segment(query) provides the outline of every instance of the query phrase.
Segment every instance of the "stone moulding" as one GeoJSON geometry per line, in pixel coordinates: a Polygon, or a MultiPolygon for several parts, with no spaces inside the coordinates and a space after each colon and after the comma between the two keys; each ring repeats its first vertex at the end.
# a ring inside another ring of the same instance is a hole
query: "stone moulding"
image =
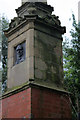
{"type": "Polygon", "coordinates": [[[33,87],[37,88],[35,87],[42,89],[47,89],[52,91],[57,92],[61,94],[71,95],[72,94],[68,92],[68,91],[55,88],[48,87],[44,85],[39,85],[41,84],[35,83],[30,82],[26,84],[19,87],[20,88],[15,88],[14,90],[10,90],[5,93],[1,96],[0,95],[0,100],[3,99],[7,98],[8,97],[18,93],[27,89],[31,87],[32,88],[33,87]]]}
{"type": "Polygon", "coordinates": [[[54,8],[49,5],[44,4],[42,2],[35,2],[34,4],[33,2],[26,2],[26,3],[24,3],[22,6],[18,7],[18,9],[16,9],[16,13],[19,15],[19,13],[22,11],[22,9],[25,9],[25,7],[26,7],[26,9],[31,6],[44,10],[49,13],[49,12],[51,13],[52,11],[54,11],[54,8]],[[27,6],[27,7],[26,6],[27,6]]]}
{"type": "Polygon", "coordinates": [[[54,20],[52,15],[52,17],[50,16],[46,16],[43,18],[42,18],[37,15],[26,15],[24,19],[23,20],[19,20],[21,21],[17,23],[17,21],[16,20],[12,21],[12,24],[11,22],[8,30],[4,31],[6,36],[8,37],[17,31],[21,28],[23,27],[30,22],[35,22],[33,23],[39,22],[37,23],[42,23],[47,26],[53,28],[51,29],[56,29],[57,30],[61,33],[64,34],[66,32],[66,28],[65,27],[61,27],[59,21],[59,20],[56,22],[55,23],[56,20],[57,19],[59,18],[56,18],[55,20],[55,16],[54,16],[54,20]]]}

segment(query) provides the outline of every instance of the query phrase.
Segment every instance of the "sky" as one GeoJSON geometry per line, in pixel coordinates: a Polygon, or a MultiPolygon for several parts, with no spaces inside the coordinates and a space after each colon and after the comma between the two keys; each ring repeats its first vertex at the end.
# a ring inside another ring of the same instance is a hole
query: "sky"
{"type": "MultiPolygon", "coordinates": [[[[77,21],[78,19],[78,3],[80,0],[47,0],[48,5],[52,5],[50,6],[54,7],[54,11],[53,14],[54,14],[60,17],[58,18],[61,20],[61,24],[62,26],[66,26],[67,30],[66,33],[67,31],[67,36],[71,28],[71,22],[69,20],[72,16],[72,10],[75,15],[77,21]]],[[[10,21],[12,19],[17,16],[16,15],[15,9],[17,9],[21,4],[21,0],[0,0],[0,15],[4,14],[10,21]]]]}

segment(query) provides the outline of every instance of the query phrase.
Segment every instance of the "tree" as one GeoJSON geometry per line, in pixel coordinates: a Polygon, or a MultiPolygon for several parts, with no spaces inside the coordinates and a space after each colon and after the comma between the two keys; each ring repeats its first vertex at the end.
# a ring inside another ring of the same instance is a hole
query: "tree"
{"type": "Polygon", "coordinates": [[[3,16],[1,19],[1,28],[2,28],[0,32],[1,32],[2,42],[2,56],[1,54],[2,62],[2,90],[5,91],[7,87],[6,85],[7,77],[7,55],[8,43],[7,39],[4,34],[4,30],[8,29],[9,23],[9,21],[3,16]]]}
{"type": "Polygon", "coordinates": [[[74,14],[72,14],[73,21],[72,25],[73,27],[70,32],[71,36],[71,40],[70,43],[68,39],[65,40],[67,41],[63,43],[63,48],[64,64],[64,80],[65,88],[72,93],[71,99],[72,103],[72,109],[73,109],[72,111],[73,119],[76,120],[78,114],[76,113],[80,112],[80,27],[76,22],[74,14]]]}

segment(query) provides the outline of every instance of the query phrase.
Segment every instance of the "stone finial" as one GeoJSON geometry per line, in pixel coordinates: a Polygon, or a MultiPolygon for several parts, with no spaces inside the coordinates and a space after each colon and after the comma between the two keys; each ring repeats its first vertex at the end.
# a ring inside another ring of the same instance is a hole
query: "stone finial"
{"type": "Polygon", "coordinates": [[[47,3],[47,0],[21,0],[21,3],[24,4],[26,2],[40,2],[47,3]]]}

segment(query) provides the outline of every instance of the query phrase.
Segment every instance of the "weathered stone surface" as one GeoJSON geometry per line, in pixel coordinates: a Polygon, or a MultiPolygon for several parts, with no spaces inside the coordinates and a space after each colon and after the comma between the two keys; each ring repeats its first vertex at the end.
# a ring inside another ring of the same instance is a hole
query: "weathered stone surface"
{"type": "MultiPolygon", "coordinates": [[[[61,70],[63,71],[62,67],[59,66],[62,66],[62,43],[61,45],[62,41],[61,40],[57,38],[58,34],[58,32],[56,38],[52,36],[47,34],[47,33],[40,32],[37,30],[34,32],[36,33],[35,36],[35,54],[34,52],[35,56],[35,68],[39,70],[37,74],[36,70],[35,69],[35,73],[37,77],[39,75],[39,71],[41,75],[41,72],[43,77],[43,73],[45,73],[43,78],[42,80],[47,82],[50,83],[58,85],[60,85],[63,83],[61,82],[63,79],[63,72],[61,72],[61,70]]],[[[41,30],[41,25],[40,28],[41,30]]],[[[43,30],[43,25],[42,28],[43,30]]],[[[39,77],[41,80],[40,76],[39,77]]],[[[38,28],[39,30],[39,27],[38,28]]],[[[45,30],[46,32],[46,29],[45,30]]],[[[54,30],[53,31],[54,33],[54,30]]]]}
{"type": "Polygon", "coordinates": [[[11,75],[9,76],[8,77],[8,88],[10,88],[21,85],[22,84],[23,84],[29,80],[29,74],[28,65],[29,63],[25,61],[12,67],[12,70],[11,68],[9,72],[11,73],[7,75],[11,75]]]}
{"type": "MultiPolygon", "coordinates": [[[[29,24],[26,23],[23,27],[21,23],[20,26],[17,26],[15,28],[12,28],[14,30],[10,31],[11,29],[9,30],[9,32],[6,33],[4,34],[11,34],[8,36],[9,38],[8,38],[8,42],[9,42],[15,39],[20,36],[22,38],[24,39],[25,36],[27,36],[28,37],[29,34],[27,34],[28,32],[27,32],[29,29],[33,29],[34,28],[34,23],[30,21],[29,24]],[[23,34],[23,33],[25,33],[23,34]],[[25,35],[24,35],[25,34],[25,35]]],[[[23,24],[25,21],[23,21],[23,24]]],[[[17,42],[17,41],[16,41],[17,42]]]]}
{"type": "Polygon", "coordinates": [[[47,69],[47,66],[44,61],[41,61],[43,60],[39,58],[35,58],[35,68],[40,69],[38,70],[43,70],[43,71],[47,69]]]}
{"type": "Polygon", "coordinates": [[[27,58],[27,61],[29,61],[29,68],[34,68],[34,56],[30,56],[32,57],[27,58]]]}
{"type": "Polygon", "coordinates": [[[37,69],[35,69],[35,78],[43,80],[43,74],[41,70],[37,69]]]}
{"type": "Polygon", "coordinates": [[[34,80],[34,66],[33,68],[29,68],[29,80],[34,80]]]}
{"type": "Polygon", "coordinates": [[[8,59],[13,57],[14,56],[13,51],[13,47],[11,47],[11,46],[8,42],[8,59]]]}
{"type": "MultiPolygon", "coordinates": [[[[17,9],[16,10],[17,14],[20,19],[20,17],[24,18],[25,15],[30,15],[28,14],[33,15],[31,14],[36,15],[38,15],[42,17],[48,15],[46,14],[51,14],[53,10],[53,9],[54,8],[49,5],[43,3],[47,3],[46,0],[33,0],[33,3],[32,0],[29,1],[31,2],[22,2],[23,5],[17,9]],[[38,3],[39,1],[39,5],[38,3]],[[41,1],[41,2],[40,3],[40,1],[41,1]],[[43,2],[42,3],[42,1],[43,1],[43,2]],[[25,3],[25,4],[24,5],[24,3],[25,3]],[[22,11],[23,11],[23,12],[22,13],[22,11]]],[[[16,23],[14,21],[11,22],[16,23]]],[[[21,22],[21,19],[20,20],[21,22]]]]}
{"type": "Polygon", "coordinates": [[[12,57],[8,59],[8,68],[12,68],[14,63],[13,58],[14,57],[12,57]]]}

